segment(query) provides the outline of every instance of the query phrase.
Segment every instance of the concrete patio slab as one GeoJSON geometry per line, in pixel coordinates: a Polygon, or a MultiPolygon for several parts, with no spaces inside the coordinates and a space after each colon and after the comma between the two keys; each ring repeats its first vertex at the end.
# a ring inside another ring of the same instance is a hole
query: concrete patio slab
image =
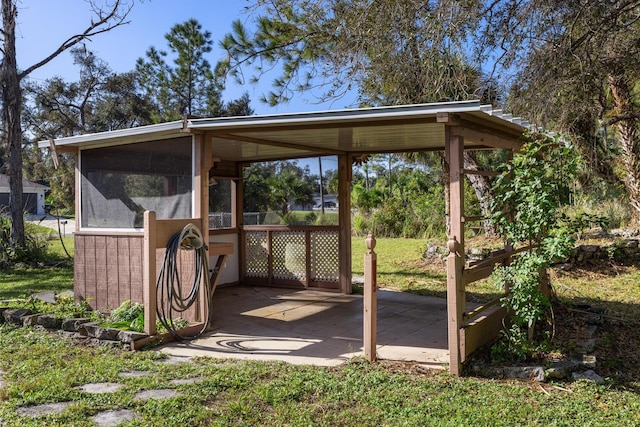
{"type": "MultiPolygon", "coordinates": [[[[278,360],[296,364],[306,364],[324,366],[335,366],[362,354],[363,314],[363,300],[361,295],[344,295],[312,290],[293,290],[277,288],[238,286],[218,289],[214,297],[212,330],[196,340],[170,343],[161,347],[160,351],[172,356],[202,356],[271,361],[278,360]]],[[[449,358],[447,335],[446,300],[442,299],[381,289],[378,293],[378,357],[382,359],[410,361],[434,367],[446,368],[449,358]]]]}

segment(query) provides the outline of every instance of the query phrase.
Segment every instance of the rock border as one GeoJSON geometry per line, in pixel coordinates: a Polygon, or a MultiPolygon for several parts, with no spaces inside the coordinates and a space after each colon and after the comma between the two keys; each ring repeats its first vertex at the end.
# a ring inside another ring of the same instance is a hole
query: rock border
{"type": "Polygon", "coordinates": [[[40,327],[51,332],[57,332],[60,336],[71,339],[78,342],[88,342],[97,345],[103,345],[126,349],[133,349],[133,343],[141,339],[150,338],[147,334],[101,326],[99,322],[93,322],[88,318],[76,318],[60,319],[53,315],[44,313],[34,313],[28,309],[24,309],[0,308],[0,323],[8,323],[25,327],[40,327]]]}

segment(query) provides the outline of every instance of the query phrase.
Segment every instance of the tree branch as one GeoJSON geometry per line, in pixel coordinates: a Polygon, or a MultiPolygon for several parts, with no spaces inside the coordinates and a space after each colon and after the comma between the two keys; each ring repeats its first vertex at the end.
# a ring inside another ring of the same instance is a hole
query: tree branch
{"type": "Polygon", "coordinates": [[[108,12],[96,7],[92,0],[91,5],[98,19],[95,23],[92,19],[90,24],[82,33],[71,36],[65,41],[52,53],[40,61],[27,68],[18,75],[18,79],[22,80],[32,72],[37,69],[48,63],[66,50],[72,47],[82,41],[96,35],[107,32],[115,28],[130,23],[125,20],[133,7],[134,3],[133,1],[128,5],[123,5],[124,0],[116,0],[108,12]]]}
{"type": "Polygon", "coordinates": [[[601,122],[601,125],[605,126],[609,126],[617,123],[623,121],[640,119],[640,112],[631,112],[621,115],[617,115],[603,122],[601,122]]]}

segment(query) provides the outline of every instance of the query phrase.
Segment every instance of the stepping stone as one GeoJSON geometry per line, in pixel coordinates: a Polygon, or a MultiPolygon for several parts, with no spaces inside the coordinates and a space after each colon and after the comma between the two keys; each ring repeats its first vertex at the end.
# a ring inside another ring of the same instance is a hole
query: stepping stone
{"type": "Polygon", "coordinates": [[[43,292],[37,293],[32,295],[33,298],[41,301],[47,303],[53,304],[56,302],[55,293],[46,291],[47,292],[43,292]]]}
{"type": "Polygon", "coordinates": [[[86,384],[81,386],[75,387],[75,388],[91,394],[110,393],[114,393],[124,386],[123,384],[113,383],[93,383],[91,384],[86,384]]]}
{"type": "Polygon", "coordinates": [[[73,402],[67,401],[69,402],[63,402],[44,404],[32,406],[22,407],[17,409],[17,413],[21,415],[27,415],[35,417],[51,414],[57,413],[61,413],[73,402]]]}
{"type": "Polygon", "coordinates": [[[186,363],[191,362],[191,357],[170,356],[164,359],[157,360],[157,363],[172,364],[186,363]]]}
{"type": "Polygon", "coordinates": [[[115,427],[123,423],[132,421],[138,417],[137,413],[133,411],[124,409],[122,410],[112,410],[100,412],[91,418],[94,423],[101,427],[115,427]]]}
{"type": "Polygon", "coordinates": [[[174,379],[169,381],[170,384],[175,385],[192,384],[201,381],[205,380],[204,379],[203,377],[194,377],[194,378],[174,379]]]}
{"type": "Polygon", "coordinates": [[[0,389],[3,389],[5,386],[4,376],[5,372],[1,370],[0,371],[0,389]]]}
{"type": "Polygon", "coordinates": [[[148,371],[129,371],[125,372],[120,372],[117,376],[124,378],[130,378],[143,377],[147,376],[152,375],[152,373],[148,371]]]}
{"type": "Polygon", "coordinates": [[[167,399],[181,394],[177,390],[171,389],[153,389],[151,390],[146,390],[136,393],[133,397],[133,399],[143,400],[156,399],[167,399]]]}

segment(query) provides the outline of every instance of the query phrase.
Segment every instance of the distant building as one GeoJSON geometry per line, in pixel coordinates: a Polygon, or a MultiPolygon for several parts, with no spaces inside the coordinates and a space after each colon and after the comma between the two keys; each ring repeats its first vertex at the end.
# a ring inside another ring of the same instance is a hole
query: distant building
{"type": "MultiPolygon", "coordinates": [[[[324,194],[324,208],[338,208],[338,199],[336,194],[324,194]]],[[[314,197],[314,209],[320,209],[322,202],[320,195],[317,193],[314,197]]]]}
{"type": "MultiPolygon", "coordinates": [[[[45,193],[51,189],[47,186],[25,180],[23,180],[23,211],[30,214],[41,215],[45,215],[45,193]]],[[[9,196],[10,192],[9,183],[9,176],[0,173],[0,211],[8,211],[9,207],[9,196]]]]}

